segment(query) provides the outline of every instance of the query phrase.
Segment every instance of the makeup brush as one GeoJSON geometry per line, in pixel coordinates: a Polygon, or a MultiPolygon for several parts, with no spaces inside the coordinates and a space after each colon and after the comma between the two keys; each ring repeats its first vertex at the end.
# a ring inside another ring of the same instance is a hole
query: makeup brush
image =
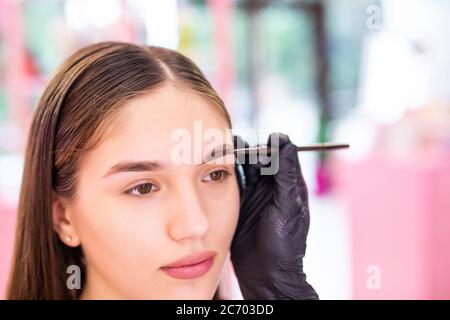
{"type": "MultiPolygon", "coordinates": [[[[303,146],[298,146],[296,151],[312,151],[333,150],[338,149],[349,148],[349,144],[345,144],[326,142],[322,142],[324,143],[320,143],[303,146]]],[[[257,146],[259,147],[241,148],[232,150],[237,154],[255,154],[263,152],[268,155],[270,154],[270,149],[266,146],[257,146]]],[[[274,149],[275,151],[278,149],[274,149]]]]}
{"type": "MultiPolygon", "coordinates": [[[[271,155],[271,149],[264,145],[262,146],[253,147],[245,148],[238,148],[236,149],[224,147],[222,150],[217,150],[213,151],[211,155],[207,158],[207,162],[213,160],[219,157],[233,152],[237,155],[244,154],[257,154],[262,153],[265,155],[271,155]],[[216,153],[215,151],[221,151],[216,153]]],[[[298,152],[303,151],[323,151],[341,149],[345,148],[349,148],[349,144],[335,143],[328,142],[320,143],[302,146],[298,146],[297,149],[298,152]]],[[[276,147],[273,151],[277,151],[276,147]]]]}

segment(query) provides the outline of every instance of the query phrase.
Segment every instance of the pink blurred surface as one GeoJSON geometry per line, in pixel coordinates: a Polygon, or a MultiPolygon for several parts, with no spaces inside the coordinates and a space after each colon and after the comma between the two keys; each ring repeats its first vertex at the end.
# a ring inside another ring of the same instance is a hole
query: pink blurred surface
{"type": "Polygon", "coordinates": [[[333,165],[336,182],[336,191],[343,200],[349,212],[351,227],[352,277],[353,299],[450,299],[450,151],[422,155],[418,157],[400,158],[395,159],[381,154],[373,154],[364,160],[353,162],[335,159],[333,165]],[[369,277],[368,268],[373,265],[378,266],[380,273],[380,288],[370,288],[367,283],[369,277]]]}
{"type": "Polygon", "coordinates": [[[2,207],[0,203],[0,299],[5,299],[6,287],[9,274],[14,241],[16,214],[15,210],[8,208],[2,207]]]}

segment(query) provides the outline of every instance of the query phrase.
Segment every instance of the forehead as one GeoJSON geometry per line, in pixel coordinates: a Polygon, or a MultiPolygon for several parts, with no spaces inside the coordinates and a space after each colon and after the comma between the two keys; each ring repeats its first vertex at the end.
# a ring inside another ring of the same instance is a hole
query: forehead
{"type": "Polygon", "coordinates": [[[99,152],[107,153],[109,157],[124,155],[134,155],[138,157],[149,157],[162,160],[169,160],[170,152],[182,140],[191,142],[192,154],[196,152],[195,146],[199,143],[204,147],[212,144],[232,143],[228,124],[220,108],[200,95],[187,89],[175,87],[171,85],[166,85],[132,100],[122,107],[112,119],[105,129],[99,144],[95,149],[99,152]]]}

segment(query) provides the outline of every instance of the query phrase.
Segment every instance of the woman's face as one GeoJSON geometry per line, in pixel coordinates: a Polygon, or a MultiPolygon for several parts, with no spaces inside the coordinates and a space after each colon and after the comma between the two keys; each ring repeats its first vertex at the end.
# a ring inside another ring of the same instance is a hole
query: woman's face
{"type": "Polygon", "coordinates": [[[237,222],[239,211],[239,192],[234,170],[234,154],[201,164],[196,160],[204,158],[216,145],[232,144],[231,136],[227,133],[228,125],[215,106],[197,94],[190,91],[167,85],[131,101],[121,109],[108,126],[99,144],[85,155],[80,165],[76,198],[65,208],[72,227],[70,232],[73,239],[69,245],[81,244],[87,268],[87,279],[82,298],[167,299],[211,299],[218,286],[237,222]],[[202,275],[190,274],[188,269],[179,269],[175,276],[166,272],[162,267],[188,255],[199,253],[212,250],[216,254],[211,269],[202,275]],[[180,163],[179,153],[181,142],[176,132],[187,134],[192,138],[184,148],[184,155],[191,153],[191,161],[180,163]],[[212,129],[221,132],[223,141],[209,141],[201,135],[212,129]],[[189,278],[179,278],[184,275],[189,278]]]}

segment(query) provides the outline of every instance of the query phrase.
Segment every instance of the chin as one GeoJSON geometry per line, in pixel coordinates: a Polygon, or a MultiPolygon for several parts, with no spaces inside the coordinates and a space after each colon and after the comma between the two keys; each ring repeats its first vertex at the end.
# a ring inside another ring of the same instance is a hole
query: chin
{"type": "Polygon", "coordinates": [[[211,288],[194,288],[190,287],[192,288],[185,288],[181,290],[179,290],[171,297],[164,298],[164,299],[173,300],[212,300],[216,291],[217,287],[211,288]]]}

